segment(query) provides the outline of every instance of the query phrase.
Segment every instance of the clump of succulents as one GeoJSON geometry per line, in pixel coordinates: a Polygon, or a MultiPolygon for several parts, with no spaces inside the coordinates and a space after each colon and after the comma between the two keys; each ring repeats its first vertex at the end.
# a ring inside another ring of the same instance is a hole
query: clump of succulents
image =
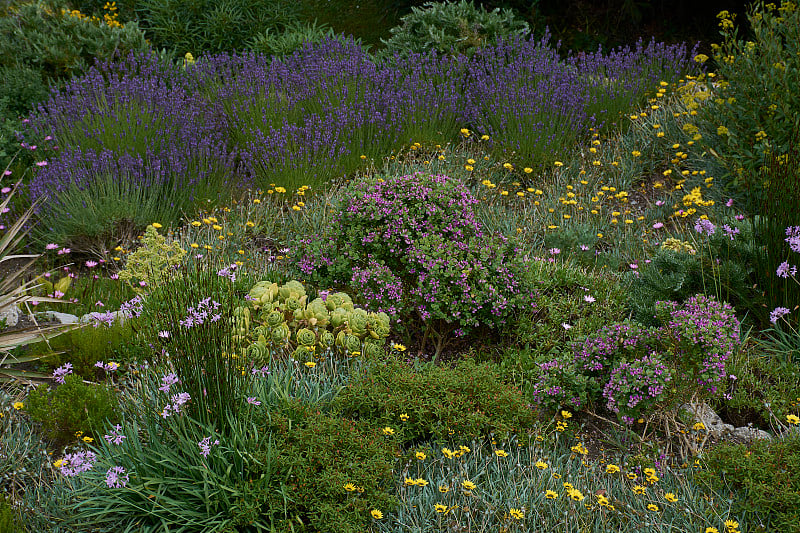
{"type": "Polygon", "coordinates": [[[248,356],[255,359],[265,359],[272,353],[288,353],[296,361],[309,361],[330,352],[342,356],[366,355],[373,358],[381,353],[390,331],[389,316],[382,312],[370,312],[354,306],[352,300],[347,294],[340,292],[327,294],[309,301],[305,288],[300,282],[294,280],[282,285],[265,281],[258,282],[250,291],[247,298],[249,305],[238,307],[234,312],[234,332],[235,340],[249,343],[247,350],[248,356]]]}

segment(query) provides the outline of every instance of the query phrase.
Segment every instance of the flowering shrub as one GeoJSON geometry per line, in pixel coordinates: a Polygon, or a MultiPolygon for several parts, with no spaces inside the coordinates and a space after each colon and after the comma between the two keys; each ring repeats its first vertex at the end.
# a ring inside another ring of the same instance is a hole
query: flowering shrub
{"type": "Polygon", "coordinates": [[[540,364],[541,373],[531,393],[548,408],[566,407],[579,408],[584,397],[588,405],[604,398],[606,407],[627,423],[651,413],[656,406],[673,407],[682,400],[721,393],[719,385],[727,378],[726,363],[739,345],[739,324],[730,305],[716,301],[712,296],[696,295],[682,305],[671,301],[657,303],[659,327],[645,327],[635,322],[625,322],[604,327],[596,334],[588,337],[575,351],[573,362],[557,358],[540,364]],[[583,375],[587,379],[579,379],[572,374],[583,375]]]}
{"type": "Polygon", "coordinates": [[[477,201],[462,183],[448,176],[417,174],[360,181],[345,189],[343,202],[337,207],[334,223],[338,230],[334,235],[302,241],[300,269],[322,286],[345,285],[360,293],[363,286],[367,307],[379,311],[396,311],[404,321],[421,322],[424,328],[422,350],[428,338],[434,339],[437,356],[451,334],[462,335],[479,326],[497,327],[505,324],[511,312],[530,305],[532,296],[521,286],[522,260],[513,242],[501,236],[487,236],[476,218],[474,208],[477,201]]]}
{"type": "Polygon", "coordinates": [[[156,285],[161,282],[164,277],[169,275],[170,269],[180,264],[186,254],[186,250],[182,249],[179,242],[173,241],[167,243],[167,239],[159,233],[156,225],[150,224],[146,228],[141,247],[127,257],[125,267],[119,273],[119,279],[128,282],[136,292],[142,292],[143,288],[152,285],[156,285]]]}

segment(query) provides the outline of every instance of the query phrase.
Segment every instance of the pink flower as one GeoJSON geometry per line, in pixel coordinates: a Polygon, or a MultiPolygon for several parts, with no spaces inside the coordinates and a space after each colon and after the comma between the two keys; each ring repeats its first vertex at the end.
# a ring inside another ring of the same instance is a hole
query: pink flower
{"type": "Polygon", "coordinates": [[[48,250],[54,250],[59,248],[59,245],[54,243],[50,243],[46,245],[45,249],[48,250]]]}
{"type": "Polygon", "coordinates": [[[651,227],[654,229],[659,229],[664,227],[664,224],[661,222],[657,222],[651,227]]]}
{"type": "Polygon", "coordinates": [[[734,201],[732,198],[728,200],[725,205],[727,206],[725,207],[732,207],[734,201]]]}

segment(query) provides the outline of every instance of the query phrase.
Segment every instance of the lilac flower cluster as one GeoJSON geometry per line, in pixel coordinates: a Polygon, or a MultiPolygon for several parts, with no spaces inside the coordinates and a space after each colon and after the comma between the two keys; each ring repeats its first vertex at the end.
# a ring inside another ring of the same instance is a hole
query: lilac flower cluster
{"type": "Polygon", "coordinates": [[[104,439],[110,444],[117,445],[121,445],[123,441],[127,438],[123,433],[122,427],[118,424],[113,428],[109,434],[104,435],[104,439]]]}
{"type": "Polygon", "coordinates": [[[120,309],[120,314],[126,318],[136,318],[140,317],[143,311],[144,299],[142,295],[138,295],[130,300],[121,304],[120,309]]]}
{"type": "Polygon", "coordinates": [[[663,335],[660,330],[652,328],[646,328],[636,323],[626,322],[603,327],[596,335],[588,337],[575,353],[575,359],[579,369],[592,375],[606,375],[620,358],[625,357],[634,359],[657,350],[663,341],[663,335]]]}
{"type": "Polygon", "coordinates": [[[188,315],[178,323],[187,328],[191,328],[195,326],[204,324],[206,320],[213,323],[221,319],[221,314],[214,312],[221,306],[218,302],[211,300],[211,296],[201,300],[195,307],[191,307],[187,309],[188,315]]]}
{"type": "Polygon", "coordinates": [[[106,474],[106,483],[109,488],[124,488],[129,481],[129,477],[125,470],[125,468],[120,466],[116,466],[109,468],[106,474]]]}
{"type": "MultiPolygon", "coordinates": [[[[190,394],[185,392],[181,392],[170,396],[170,402],[161,411],[160,416],[165,419],[174,414],[180,414],[182,406],[189,402],[191,398],[190,394]]],[[[163,392],[168,394],[171,390],[171,386],[180,382],[177,375],[173,373],[169,373],[162,377],[161,384],[158,389],[163,392]]]]}
{"type": "Polygon", "coordinates": [[[210,454],[211,446],[219,445],[220,441],[217,439],[212,442],[210,436],[205,438],[198,442],[198,446],[200,450],[200,454],[204,457],[206,457],[210,454]]]}
{"type": "Polygon", "coordinates": [[[107,372],[114,372],[119,368],[119,364],[114,362],[106,363],[102,361],[97,361],[94,366],[101,369],[105,370],[107,372]]]}
{"type": "Polygon", "coordinates": [[[90,451],[80,451],[73,453],[66,454],[61,460],[61,463],[59,469],[62,474],[67,477],[72,477],[91,470],[97,458],[95,453],[90,451]]]}
{"type": "Polygon", "coordinates": [[[627,421],[631,421],[639,416],[643,412],[652,408],[661,400],[666,386],[672,379],[672,372],[660,359],[657,354],[654,353],[632,361],[623,361],[613,369],[603,390],[603,396],[607,401],[606,405],[609,410],[621,416],[627,421]]]}
{"type": "Polygon", "coordinates": [[[54,370],[52,376],[58,384],[65,384],[65,377],[73,373],[73,367],[71,363],[68,362],[54,370]]]}
{"type": "Polygon", "coordinates": [[[532,400],[546,409],[554,411],[563,408],[578,410],[587,403],[587,377],[578,371],[574,362],[564,358],[558,358],[538,364],[538,376],[531,389],[532,400]]]}

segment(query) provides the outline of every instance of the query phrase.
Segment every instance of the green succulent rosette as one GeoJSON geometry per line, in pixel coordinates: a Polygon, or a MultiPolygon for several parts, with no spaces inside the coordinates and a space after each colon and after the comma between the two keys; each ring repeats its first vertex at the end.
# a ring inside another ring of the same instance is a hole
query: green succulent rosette
{"type": "Polygon", "coordinates": [[[319,345],[324,349],[328,349],[334,346],[336,339],[332,332],[328,331],[329,330],[325,330],[320,334],[319,341],[319,345]]]}
{"type": "Polygon", "coordinates": [[[367,357],[373,358],[378,356],[383,355],[383,347],[372,343],[365,342],[363,346],[363,354],[367,357]]]}
{"type": "Polygon", "coordinates": [[[273,328],[277,327],[284,322],[284,314],[278,310],[274,310],[269,313],[266,318],[265,323],[268,327],[273,328]]]}
{"type": "Polygon", "coordinates": [[[272,341],[279,344],[283,344],[287,342],[289,338],[291,333],[289,328],[287,324],[283,323],[271,330],[271,337],[272,341]]]}
{"type": "Polygon", "coordinates": [[[360,352],[362,345],[361,339],[357,336],[353,335],[346,335],[343,342],[343,347],[348,354],[354,352],[360,352]]]}
{"type": "Polygon", "coordinates": [[[302,346],[313,347],[317,342],[317,337],[315,333],[311,330],[306,328],[302,328],[297,331],[296,335],[297,343],[302,346]]]}

